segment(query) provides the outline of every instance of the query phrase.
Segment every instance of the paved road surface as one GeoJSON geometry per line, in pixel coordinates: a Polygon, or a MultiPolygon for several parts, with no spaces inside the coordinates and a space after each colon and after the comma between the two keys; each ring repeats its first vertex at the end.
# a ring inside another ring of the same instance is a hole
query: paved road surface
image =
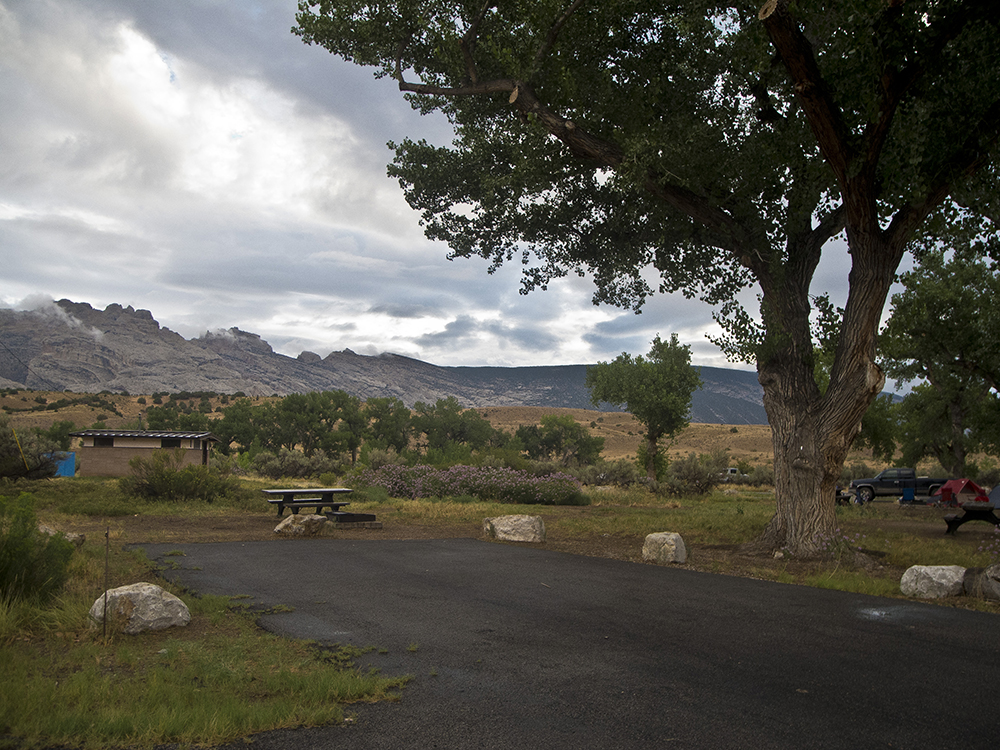
{"type": "Polygon", "coordinates": [[[295,611],[263,616],[262,625],[282,635],[389,649],[388,655],[367,654],[357,664],[415,676],[398,703],[357,707],[354,725],[267,733],[253,739],[257,750],[424,748],[964,748],[994,748],[1000,745],[1000,620],[995,616],[906,601],[870,597],[464,539],[397,541],[314,540],[145,546],[149,557],[182,564],[165,575],[200,593],[250,595],[258,606],[289,605],[295,611]],[[178,548],[187,556],[161,557],[178,548]]]}

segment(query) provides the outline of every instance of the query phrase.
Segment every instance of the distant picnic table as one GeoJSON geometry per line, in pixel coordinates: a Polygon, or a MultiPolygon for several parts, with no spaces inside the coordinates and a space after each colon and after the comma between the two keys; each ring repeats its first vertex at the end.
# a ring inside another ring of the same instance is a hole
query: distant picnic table
{"type": "Polygon", "coordinates": [[[349,488],[291,488],[287,489],[277,489],[261,490],[268,498],[268,502],[277,506],[277,516],[282,516],[285,508],[289,508],[293,514],[297,514],[299,509],[303,507],[314,507],[317,515],[322,513],[323,507],[329,507],[331,513],[339,512],[339,509],[351,503],[334,499],[354,492],[349,488]]]}
{"type": "Polygon", "coordinates": [[[968,521],[979,520],[991,523],[995,526],[1000,527],[1000,518],[994,512],[995,508],[992,502],[965,502],[961,506],[963,515],[951,515],[945,516],[947,527],[946,533],[954,535],[959,527],[968,521]]]}

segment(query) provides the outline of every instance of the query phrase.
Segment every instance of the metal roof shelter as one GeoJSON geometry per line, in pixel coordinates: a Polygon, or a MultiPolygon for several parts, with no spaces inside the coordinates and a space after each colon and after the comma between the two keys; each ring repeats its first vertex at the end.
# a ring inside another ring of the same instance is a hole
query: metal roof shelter
{"type": "Polygon", "coordinates": [[[81,439],[80,458],[80,476],[125,476],[130,470],[130,461],[134,458],[148,458],[154,450],[163,449],[181,451],[181,464],[186,466],[196,464],[208,465],[212,444],[222,442],[218,437],[207,431],[138,430],[118,429],[89,429],[71,432],[70,435],[81,439]]]}
{"type": "Polygon", "coordinates": [[[199,431],[167,431],[133,430],[91,429],[69,432],[72,437],[112,437],[135,438],[170,439],[189,439],[208,440],[220,443],[220,439],[209,432],[199,431]]]}

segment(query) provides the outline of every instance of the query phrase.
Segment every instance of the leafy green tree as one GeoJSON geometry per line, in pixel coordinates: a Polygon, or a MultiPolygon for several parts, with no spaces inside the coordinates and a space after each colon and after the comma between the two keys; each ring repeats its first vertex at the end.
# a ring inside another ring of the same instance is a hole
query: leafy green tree
{"type": "Polygon", "coordinates": [[[996,310],[1000,293],[1000,267],[997,262],[982,259],[977,248],[964,247],[948,253],[940,249],[923,252],[915,269],[899,277],[905,290],[892,296],[892,314],[885,327],[880,342],[886,373],[900,381],[920,382],[905,398],[899,411],[900,439],[904,461],[911,466],[927,455],[934,456],[949,474],[962,477],[968,473],[968,456],[975,451],[1000,448],[1000,399],[997,394],[1000,378],[1000,311],[996,310]]]}
{"type": "Polygon", "coordinates": [[[356,464],[359,449],[363,443],[369,427],[367,415],[363,413],[360,399],[341,390],[331,392],[331,399],[338,412],[338,420],[336,433],[332,437],[332,444],[350,454],[352,465],[356,464]]]}
{"type": "Polygon", "coordinates": [[[256,408],[251,400],[247,398],[240,398],[224,408],[222,419],[217,421],[213,424],[213,431],[220,440],[218,449],[222,452],[227,454],[233,444],[238,452],[246,452],[257,438],[259,446],[263,442],[258,439],[259,425],[256,419],[256,408]]]}
{"type": "Polygon", "coordinates": [[[370,439],[377,448],[386,449],[391,448],[395,450],[397,454],[401,454],[408,449],[411,435],[411,416],[410,411],[400,399],[393,397],[374,397],[368,399],[365,403],[363,412],[369,422],[369,433],[370,439]]]}
{"type": "Polygon", "coordinates": [[[426,447],[430,449],[443,450],[451,443],[468,446],[472,449],[480,449],[486,447],[494,438],[495,430],[489,422],[473,409],[464,409],[454,396],[438,400],[433,406],[419,401],[413,407],[412,423],[415,433],[424,435],[426,447]]]}
{"type": "Polygon", "coordinates": [[[768,0],[761,2],[517,0],[501,3],[437,0],[373,3],[366,0],[300,0],[295,34],[395,81],[420,112],[440,111],[454,124],[455,139],[445,147],[405,139],[390,168],[432,238],[446,241],[454,257],[483,256],[492,270],[515,257],[523,260],[525,292],[571,272],[592,275],[596,301],[637,308],[654,289],[702,297],[730,332],[730,354],[756,363],[773,432],[777,511],[760,539],[761,547],[805,555],[817,553],[836,527],[834,487],[863,415],[885,382],[875,359],[878,324],[896,269],[909,244],[919,233],[977,236],[992,230],[984,216],[1000,216],[996,158],[1000,141],[1000,17],[992,0],[768,0]],[[828,241],[846,234],[853,269],[826,390],[817,385],[810,327],[810,287],[828,241]],[[751,315],[736,302],[736,292],[753,283],[760,290],[760,311],[751,315]]]}
{"type": "Polygon", "coordinates": [[[333,392],[310,392],[303,394],[291,394],[286,396],[277,403],[274,418],[279,446],[291,450],[298,448],[308,457],[320,449],[327,451],[335,450],[340,442],[337,427],[341,417],[338,402],[333,392]]]}
{"type": "Polygon", "coordinates": [[[70,451],[72,440],[70,433],[75,430],[75,425],[73,421],[69,420],[59,420],[52,424],[49,428],[45,429],[36,428],[36,432],[45,439],[49,441],[61,451],[70,451]]]}
{"type": "Polygon", "coordinates": [[[184,412],[174,404],[169,404],[165,406],[150,406],[146,413],[146,420],[149,430],[201,431],[209,431],[211,426],[210,421],[205,413],[192,411],[184,412]]]}
{"type": "Polygon", "coordinates": [[[681,344],[674,333],[668,342],[663,342],[658,335],[652,343],[650,351],[646,357],[623,353],[613,361],[599,363],[587,370],[586,381],[593,404],[607,403],[624,408],[646,428],[644,452],[647,477],[656,480],[660,440],[664,438],[671,439],[688,426],[692,394],[701,384],[699,373],[690,365],[690,347],[681,344]]]}
{"type": "Polygon", "coordinates": [[[540,425],[521,425],[515,435],[521,442],[529,458],[536,459],[554,459],[567,466],[574,462],[584,465],[594,464],[599,460],[605,441],[602,437],[592,436],[587,428],[579,424],[572,416],[551,414],[542,416],[540,425]]]}

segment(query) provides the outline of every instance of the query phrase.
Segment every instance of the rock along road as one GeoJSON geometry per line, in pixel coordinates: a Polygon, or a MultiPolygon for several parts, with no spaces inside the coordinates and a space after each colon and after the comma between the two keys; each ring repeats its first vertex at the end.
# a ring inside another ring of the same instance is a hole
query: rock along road
{"type": "Polygon", "coordinates": [[[1000,712],[996,699],[1000,664],[1000,620],[992,615],[894,599],[872,597],[465,539],[394,541],[312,540],[143,546],[150,558],[182,563],[163,574],[197,593],[251,596],[256,606],[293,610],[261,616],[261,625],[284,636],[381,648],[357,660],[358,667],[414,676],[397,703],[351,706],[356,721],[350,725],[269,732],[252,738],[257,750],[424,748],[965,748],[995,748],[999,742],[1000,712]],[[163,555],[181,548],[186,557],[163,555]]]}

